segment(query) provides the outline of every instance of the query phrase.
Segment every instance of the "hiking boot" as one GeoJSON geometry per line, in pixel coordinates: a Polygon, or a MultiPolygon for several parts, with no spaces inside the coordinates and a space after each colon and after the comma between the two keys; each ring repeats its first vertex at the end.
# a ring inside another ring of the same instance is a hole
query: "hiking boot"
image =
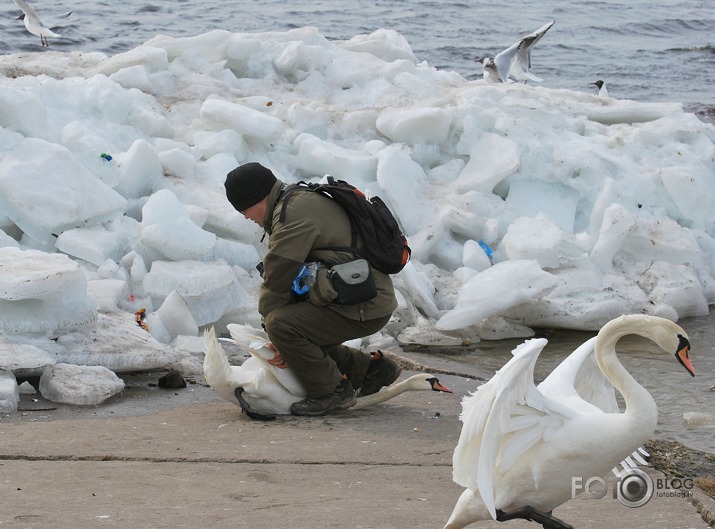
{"type": "Polygon", "coordinates": [[[360,396],[364,396],[376,393],[383,387],[392,384],[399,376],[402,370],[399,365],[385,356],[379,349],[376,353],[371,353],[372,357],[366,374],[359,392],[360,396]]]}
{"type": "Polygon", "coordinates": [[[350,382],[344,377],[333,391],[325,397],[316,398],[308,397],[301,401],[292,404],[290,409],[292,414],[304,416],[320,416],[336,409],[346,409],[356,404],[356,397],[355,392],[350,382]]]}

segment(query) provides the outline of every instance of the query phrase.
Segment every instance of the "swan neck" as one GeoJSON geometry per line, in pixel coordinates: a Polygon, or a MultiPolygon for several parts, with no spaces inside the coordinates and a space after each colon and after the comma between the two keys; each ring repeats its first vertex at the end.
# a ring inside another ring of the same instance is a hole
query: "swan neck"
{"type": "Polygon", "coordinates": [[[630,334],[637,334],[649,338],[646,333],[615,320],[605,325],[598,334],[595,346],[595,355],[600,369],[613,386],[622,394],[626,405],[626,413],[636,413],[645,406],[648,410],[655,406],[653,399],[649,392],[639,384],[618,359],[616,352],[616,343],[624,336],[630,334]]]}
{"type": "Polygon", "coordinates": [[[352,408],[360,408],[384,402],[400,394],[410,390],[427,389],[432,389],[429,387],[420,387],[418,382],[412,379],[408,379],[401,382],[383,388],[376,393],[357,398],[357,404],[352,408]]]}

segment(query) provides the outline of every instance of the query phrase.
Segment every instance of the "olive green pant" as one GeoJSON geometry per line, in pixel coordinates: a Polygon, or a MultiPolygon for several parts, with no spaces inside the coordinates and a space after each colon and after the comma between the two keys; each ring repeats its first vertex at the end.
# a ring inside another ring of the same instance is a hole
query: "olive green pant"
{"type": "Polygon", "coordinates": [[[390,316],[364,321],[359,321],[346,318],[327,307],[318,307],[307,301],[283,306],[273,311],[265,318],[264,323],[269,338],[303,386],[309,397],[318,398],[329,395],[335,388],[345,374],[355,389],[360,387],[367,371],[371,357],[369,353],[343,345],[345,341],[370,335],[379,331],[388,323],[390,316]]]}

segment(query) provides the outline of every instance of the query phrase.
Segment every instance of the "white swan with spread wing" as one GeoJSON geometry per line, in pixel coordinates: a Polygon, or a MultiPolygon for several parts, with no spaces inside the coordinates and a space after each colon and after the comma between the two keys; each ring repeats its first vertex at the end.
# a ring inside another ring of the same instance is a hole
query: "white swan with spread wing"
{"type": "Polygon", "coordinates": [[[625,335],[636,334],[652,340],[666,352],[674,353],[678,361],[694,376],[694,370],[689,358],[690,345],[686,333],[680,326],[666,319],[643,315],[626,315],[606,323],[592,343],[587,342],[559,366],[537,388],[533,382],[534,364],[547,341],[543,339],[531,339],[515,349],[513,358],[473,394],[463,399],[461,436],[453,456],[453,477],[455,482],[465,487],[444,529],[459,529],[479,520],[523,518],[536,521],[547,528],[567,529],[571,526],[552,516],[551,511],[572,497],[572,476],[603,476],[629,456],[653,434],[657,421],[657,406],[648,391],[638,384],[617,359],[615,345],[625,335]],[[623,395],[626,410],[619,414],[609,394],[610,383],[623,395]],[[595,346],[595,358],[608,386],[588,365],[591,346],[595,346]],[[595,383],[587,383],[588,376],[595,376],[595,383]],[[603,391],[594,390],[601,383],[603,391]]]}
{"type": "MultiPolygon", "coordinates": [[[[227,327],[231,335],[231,341],[248,350],[252,354],[239,366],[231,365],[224,350],[221,346],[213,328],[204,332],[204,377],[213,390],[223,398],[240,406],[249,417],[261,420],[271,420],[278,414],[290,414],[290,405],[307,397],[305,392],[297,379],[289,368],[282,369],[269,364],[267,360],[273,358],[275,352],[268,347],[270,342],[264,332],[247,325],[230,324],[227,327]]],[[[357,404],[350,409],[358,409],[388,400],[406,391],[429,390],[452,393],[449,389],[443,386],[435,376],[425,373],[421,373],[382,389],[377,393],[357,398],[357,404]]]]}

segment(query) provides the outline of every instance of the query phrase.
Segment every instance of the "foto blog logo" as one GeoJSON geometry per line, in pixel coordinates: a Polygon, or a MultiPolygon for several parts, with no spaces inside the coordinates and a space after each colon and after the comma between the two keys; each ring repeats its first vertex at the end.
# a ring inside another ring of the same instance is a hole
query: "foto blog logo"
{"type": "MultiPolygon", "coordinates": [[[[689,496],[694,485],[692,478],[659,478],[654,481],[649,474],[639,468],[627,468],[619,473],[615,478],[610,478],[613,499],[617,499],[625,506],[634,508],[643,506],[654,497],[689,496]]],[[[580,477],[572,477],[572,499],[581,493],[587,494],[591,499],[602,499],[608,494],[609,483],[601,477],[591,477],[585,480],[580,477]]]]}

